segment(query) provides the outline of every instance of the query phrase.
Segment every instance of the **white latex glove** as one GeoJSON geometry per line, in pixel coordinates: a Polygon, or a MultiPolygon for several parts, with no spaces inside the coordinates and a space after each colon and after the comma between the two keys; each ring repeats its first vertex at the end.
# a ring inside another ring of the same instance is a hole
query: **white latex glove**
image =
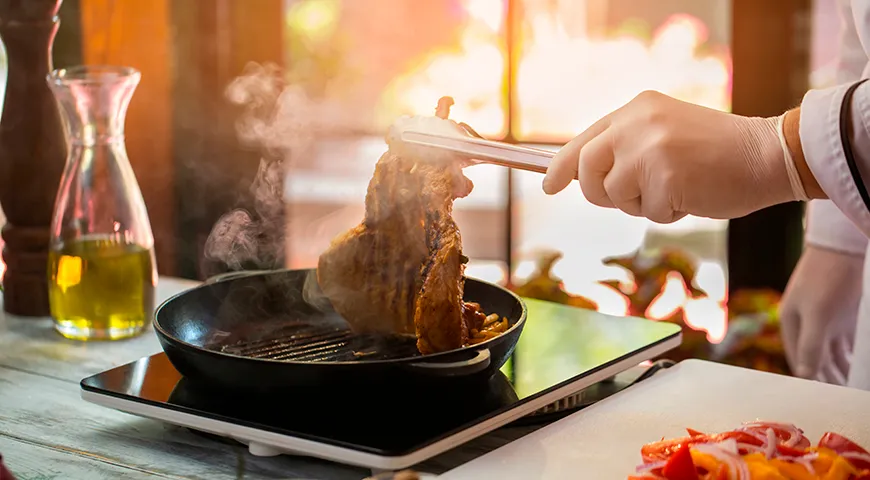
{"type": "Polygon", "coordinates": [[[844,385],[848,374],[857,318],[857,312],[862,293],[863,256],[839,252],[816,246],[808,245],[802,255],[790,279],[780,306],[782,337],[790,367],[795,375],[803,378],[820,380],[829,383],[844,385]]]}
{"type": "Polygon", "coordinates": [[[584,195],[591,203],[604,207],[614,207],[634,216],[642,216],[659,223],[672,223],[688,214],[719,219],[737,218],[765,207],[799,198],[790,182],[777,125],[778,118],[755,118],[743,117],[683,102],[656,92],[644,92],[627,104],[597,122],[562,148],[550,164],[543,185],[545,193],[554,194],[565,188],[574,178],[578,178],[584,195]]]}

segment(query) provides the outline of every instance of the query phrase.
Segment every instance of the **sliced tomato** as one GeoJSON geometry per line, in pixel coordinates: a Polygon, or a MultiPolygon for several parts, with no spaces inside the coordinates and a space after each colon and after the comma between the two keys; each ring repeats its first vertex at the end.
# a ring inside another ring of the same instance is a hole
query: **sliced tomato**
{"type": "Polygon", "coordinates": [[[649,463],[664,460],[668,460],[677,449],[686,444],[690,445],[698,442],[702,437],[685,437],[677,439],[663,440],[643,445],[641,449],[641,455],[644,463],[649,463]]]}
{"type": "Polygon", "coordinates": [[[797,448],[789,447],[783,444],[778,444],[777,449],[778,453],[785,456],[793,457],[804,456],[807,452],[807,448],[801,449],[797,448]]]}
{"type": "Polygon", "coordinates": [[[755,437],[746,432],[738,431],[731,431],[718,434],[710,435],[699,435],[655,442],[645,445],[641,449],[641,454],[643,461],[648,463],[656,461],[667,460],[674,454],[681,445],[690,445],[706,443],[716,443],[730,439],[734,439],[736,442],[749,444],[758,446],[762,443],[755,437]]]}
{"type": "Polygon", "coordinates": [[[686,443],[680,446],[668,460],[662,470],[662,476],[669,480],[699,480],[696,468],[693,461],[689,447],[686,443]]]}
{"type": "MultiPolygon", "coordinates": [[[[838,454],[849,453],[856,453],[870,456],[866,450],[846,437],[832,432],[826,432],[821,438],[818,443],[819,448],[827,448],[834,451],[838,454]]],[[[870,461],[852,458],[848,458],[849,462],[857,469],[861,470],[870,469],[870,461]]]]}
{"type": "Polygon", "coordinates": [[[818,443],[818,446],[833,450],[839,454],[847,452],[852,452],[868,454],[867,450],[844,436],[831,432],[826,432],[821,438],[818,443]]]}
{"type": "Polygon", "coordinates": [[[686,429],[690,437],[703,436],[707,435],[699,431],[689,428],[686,429]]]}
{"type": "MultiPolygon", "coordinates": [[[[774,424],[768,424],[762,423],[757,425],[745,427],[746,429],[765,436],[768,429],[772,429],[777,439],[781,442],[787,441],[791,435],[790,431],[782,428],[781,426],[774,424]]],[[[797,448],[807,448],[811,446],[811,442],[806,436],[801,434],[800,438],[794,447],[797,448]]]]}
{"type": "Polygon", "coordinates": [[[744,443],[752,445],[759,446],[763,443],[757,438],[745,432],[741,431],[731,431],[720,434],[712,436],[713,441],[717,442],[725,440],[732,439],[739,443],[744,443]]]}

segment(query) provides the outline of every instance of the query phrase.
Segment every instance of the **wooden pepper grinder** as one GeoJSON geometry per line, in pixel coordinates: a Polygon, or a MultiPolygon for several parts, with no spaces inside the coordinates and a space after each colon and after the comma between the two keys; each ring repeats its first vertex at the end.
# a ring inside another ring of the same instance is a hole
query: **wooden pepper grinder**
{"type": "Polygon", "coordinates": [[[5,45],[8,63],[8,75],[0,127],[0,204],[8,221],[1,231],[4,241],[3,258],[7,268],[3,282],[5,312],[24,316],[48,316],[47,261],[50,225],[56,193],[66,158],[66,142],[55,100],[45,79],[52,68],[51,54],[53,41],[59,25],[57,14],[63,0],[0,0],[0,37],[5,45]]]}

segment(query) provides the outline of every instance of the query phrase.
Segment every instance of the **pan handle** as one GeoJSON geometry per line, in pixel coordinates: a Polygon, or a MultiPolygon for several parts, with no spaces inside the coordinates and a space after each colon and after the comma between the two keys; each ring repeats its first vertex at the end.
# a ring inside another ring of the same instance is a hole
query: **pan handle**
{"type": "Polygon", "coordinates": [[[205,280],[204,284],[212,284],[233,279],[259,275],[272,272],[272,270],[244,270],[238,271],[228,272],[212,276],[205,280]]]}
{"type": "Polygon", "coordinates": [[[489,367],[491,360],[491,355],[489,349],[482,349],[478,351],[476,356],[468,360],[445,363],[431,362],[433,363],[415,363],[409,364],[409,367],[421,370],[428,374],[440,376],[456,376],[473,374],[484,370],[489,367]]]}

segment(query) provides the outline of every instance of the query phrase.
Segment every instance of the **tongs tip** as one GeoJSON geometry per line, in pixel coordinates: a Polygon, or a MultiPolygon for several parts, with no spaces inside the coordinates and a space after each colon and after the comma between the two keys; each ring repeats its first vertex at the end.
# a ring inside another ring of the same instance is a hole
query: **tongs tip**
{"type": "Polygon", "coordinates": [[[484,137],[477,133],[471,126],[464,122],[461,122],[457,124],[460,127],[469,135],[480,139],[484,139],[484,137]]]}

